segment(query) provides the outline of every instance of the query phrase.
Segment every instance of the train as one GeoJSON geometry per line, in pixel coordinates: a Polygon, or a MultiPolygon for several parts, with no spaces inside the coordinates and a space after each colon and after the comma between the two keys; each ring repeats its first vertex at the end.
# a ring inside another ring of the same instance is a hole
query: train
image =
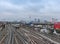
{"type": "Polygon", "coordinates": [[[55,22],[54,25],[54,30],[58,33],[60,33],[60,22],[55,22]]]}
{"type": "Polygon", "coordinates": [[[57,32],[55,33],[60,33],[60,22],[56,22],[54,23],[52,28],[46,28],[46,30],[43,30],[46,31],[47,29],[48,32],[45,33],[52,33],[57,32]]]}
{"type": "MultiPolygon", "coordinates": [[[[43,32],[46,31],[46,33],[53,33],[55,31],[58,33],[60,33],[60,22],[48,23],[34,23],[30,22],[25,24],[29,26],[36,28],[40,28],[40,30],[43,30],[43,32]],[[43,27],[44,25],[45,27],[44,29],[43,27]],[[48,25],[49,25],[49,26],[48,27],[48,25]],[[36,26],[37,27],[35,27],[35,26],[36,26]],[[39,26],[40,27],[38,27],[38,26],[39,26]],[[42,26],[42,29],[41,27],[42,26]],[[47,27],[46,28],[46,26],[47,26],[47,27]]],[[[37,30],[38,30],[39,29],[37,29],[37,30]]]]}

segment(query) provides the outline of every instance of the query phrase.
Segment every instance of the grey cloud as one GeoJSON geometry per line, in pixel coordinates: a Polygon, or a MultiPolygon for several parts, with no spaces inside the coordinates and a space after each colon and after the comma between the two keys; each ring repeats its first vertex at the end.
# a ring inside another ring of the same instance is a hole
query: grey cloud
{"type": "MultiPolygon", "coordinates": [[[[39,17],[42,16],[42,17],[49,17],[50,18],[50,17],[56,17],[56,18],[59,17],[59,14],[60,14],[60,3],[58,3],[59,2],[59,0],[56,1],[56,0],[49,0],[49,1],[48,0],[42,0],[40,1],[38,0],[37,3],[36,0],[35,1],[34,0],[32,1],[32,0],[27,1],[27,3],[24,4],[18,4],[18,5],[9,2],[7,2],[8,3],[4,2],[4,3],[2,2],[0,3],[0,6],[1,6],[0,9],[2,12],[8,12],[9,13],[9,12],[13,14],[10,16],[10,18],[13,16],[14,16],[14,18],[17,17],[17,19],[22,18],[25,16],[25,17],[27,16],[27,17],[32,16],[34,18],[34,17],[39,17]],[[58,16],[56,17],[56,16],[58,16]],[[39,1],[39,2],[38,2],[39,1]],[[40,2],[40,3],[39,3],[40,2]],[[2,3],[3,3],[3,4],[2,3]],[[57,14],[58,14],[58,15],[57,14]]],[[[7,19],[5,14],[5,17],[7,19]]],[[[9,15],[7,15],[8,17],[9,15]]],[[[9,18],[9,17],[8,18],[9,18]]]]}

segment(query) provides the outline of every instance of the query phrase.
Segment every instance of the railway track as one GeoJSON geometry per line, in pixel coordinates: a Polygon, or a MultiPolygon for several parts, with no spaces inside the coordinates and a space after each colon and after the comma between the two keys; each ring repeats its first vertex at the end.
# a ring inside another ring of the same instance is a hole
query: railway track
{"type": "Polygon", "coordinates": [[[8,29],[7,36],[5,32],[5,37],[4,35],[0,41],[0,44],[25,44],[24,41],[26,41],[22,39],[24,38],[17,32],[15,28],[10,25],[6,25],[6,29],[8,29]]]}
{"type": "MultiPolygon", "coordinates": [[[[5,30],[6,30],[6,34],[4,31],[5,35],[2,37],[1,38],[3,39],[0,40],[0,44],[32,44],[28,41],[28,37],[26,37],[23,33],[18,31],[15,27],[10,24],[9,24],[7,25],[6,26],[4,30],[3,28],[2,32],[5,30]]],[[[33,39],[32,42],[33,43],[34,43],[33,39]]],[[[3,34],[4,33],[2,33],[2,34],[3,34]]]]}
{"type": "Polygon", "coordinates": [[[53,34],[42,33],[42,32],[37,31],[33,30],[29,30],[29,31],[34,32],[36,32],[36,34],[40,35],[40,34],[49,38],[54,41],[58,42],[60,44],[60,35],[59,34],[57,35],[53,33],[53,34]]]}
{"type": "Polygon", "coordinates": [[[53,34],[52,34],[40,33],[41,34],[51,39],[60,43],[60,36],[53,34]]]}
{"type": "Polygon", "coordinates": [[[45,36],[51,39],[52,40],[57,42],[60,43],[60,35],[58,34],[53,34],[55,33],[49,34],[40,32],[32,30],[33,31],[37,33],[38,34],[44,35],[45,36]]]}
{"type": "MultiPolygon", "coordinates": [[[[51,44],[54,43],[54,44],[60,44],[60,37],[53,34],[53,35],[50,35],[51,34],[39,33],[39,32],[37,32],[30,29],[30,30],[23,29],[25,32],[30,32],[32,34],[37,36],[40,36],[41,38],[44,38],[43,41],[44,41],[44,39],[47,40],[45,41],[46,43],[47,44],[47,42],[50,42],[51,44]],[[48,41],[46,42],[46,41],[48,41]],[[43,35],[43,36],[42,35],[43,35]],[[46,39],[45,38],[46,38],[46,39]]],[[[37,38],[38,38],[38,37],[37,38]]]]}
{"type": "Polygon", "coordinates": [[[10,24],[9,24],[4,27],[6,28],[1,31],[1,34],[5,33],[4,36],[1,36],[0,34],[0,44],[58,44],[56,43],[60,44],[60,37],[53,34],[53,35],[46,34],[44,33],[45,34],[38,32],[37,32],[33,30],[30,29],[28,30],[24,28],[22,28],[18,29],[13,26],[10,24]],[[45,36],[45,37],[44,38],[44,36],[45,36]],[[52,39],[54,40],[51,40],[52,39]],[[55,43],[55,41],[56,41],[56,42],[55,43]]]}

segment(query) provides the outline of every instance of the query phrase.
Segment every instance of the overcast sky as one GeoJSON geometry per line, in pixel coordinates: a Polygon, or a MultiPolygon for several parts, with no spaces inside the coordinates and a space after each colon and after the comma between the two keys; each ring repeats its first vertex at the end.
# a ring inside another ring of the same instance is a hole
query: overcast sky
{"type": "Polygon", "coordinates": [[[60,0],[0,0],[0,20],[15,20],[28,19],[30,16],[32,20],[33,19],[37,17],[39,18],[46,19],[44,18],[48,19],[51,19],[52,17],[55,18],[60,19],[60,0]]]}

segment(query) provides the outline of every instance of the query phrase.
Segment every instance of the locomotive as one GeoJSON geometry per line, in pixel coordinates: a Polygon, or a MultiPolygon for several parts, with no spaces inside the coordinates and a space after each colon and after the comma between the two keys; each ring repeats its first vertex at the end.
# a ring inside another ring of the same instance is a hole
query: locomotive
{"type": "Polygon", "coordinates": [[[54,25],[54,30],[58,33],[60,33],[60,22],[55,22],[54,25]]]}

